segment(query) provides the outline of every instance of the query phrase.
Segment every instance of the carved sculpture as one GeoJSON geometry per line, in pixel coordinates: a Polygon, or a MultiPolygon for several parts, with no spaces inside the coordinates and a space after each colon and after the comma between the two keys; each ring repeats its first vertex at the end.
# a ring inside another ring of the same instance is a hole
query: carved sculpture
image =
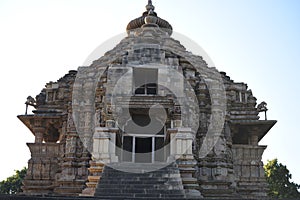
{"type": "Polygon", "coordinates": [[[258,112],[264,112],[265,114],[265,120],[267,120],[267,114],[266,114],[268,110],[267,107],[267,103],[265,101],[261,102],[260,104],[258,104],[257,108],[258,112]]]}

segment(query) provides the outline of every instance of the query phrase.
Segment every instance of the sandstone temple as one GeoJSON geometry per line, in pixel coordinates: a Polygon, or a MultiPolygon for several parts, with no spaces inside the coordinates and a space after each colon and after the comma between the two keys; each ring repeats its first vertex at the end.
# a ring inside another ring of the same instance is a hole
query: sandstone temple
{"type": "Polygon", "coordinates": [[[17,116],[35,136],[35,141],[27,144],[31,153],[31,158],[28,162],[28,170],[22,186],[24,195],[71,196],[94,196],[100,199],[133,199],[137,198],[156,199],[212,198],[217,199],[231,198],[246,199],[260,199],[267,196],[268,186],[264,176],[262,155],[267,146],[258,145],[260,141],[277,122],[273,120],[260,119],[259,112],[267,112],[266,103],[257,104],[256,99],[245,83],[235,82],[224,72],[219,72],[215,67],[209,67],[203,57],[191,53],[178,41],[172,38],[173,29],[169,22],[159,17],[156,12],[151,0],[149,0],[143,15],[129,22],[126,29],[128,35],[111,50],[88,66],[84,66],[69,72],[55,82],[49,82],[35,98],[29,96],[25,105],[34,107],[33,113],[17,116]]]}

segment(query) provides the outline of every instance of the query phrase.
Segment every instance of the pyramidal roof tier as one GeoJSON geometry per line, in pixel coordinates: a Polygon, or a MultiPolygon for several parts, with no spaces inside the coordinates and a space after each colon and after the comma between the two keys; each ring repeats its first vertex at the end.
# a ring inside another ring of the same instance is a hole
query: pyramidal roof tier
{"type": "Polygon", "coordinates": [[[165,30],[169,35],[171,35],[173,31],[173,29],[169,22],[157,16],[157,13],[155,12],[154,11],[155,8],[152,3],[152,0],[148,0],[148,4],[146,6],[146,10],[142,15],[142,16],[135,19],[129,22],[126,29],[127,33],[129,33],[133,30],[140,28],[146,25],[148,20],[148,25],[149,23],[150,20],[151,22],[151,24],[155,24],[158,27],[165,30]]]}

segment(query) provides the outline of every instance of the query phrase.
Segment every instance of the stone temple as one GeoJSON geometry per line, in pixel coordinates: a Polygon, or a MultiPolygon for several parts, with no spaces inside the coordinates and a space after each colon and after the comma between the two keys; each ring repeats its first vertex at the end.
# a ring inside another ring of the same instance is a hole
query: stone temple
{"type": "Polygon", "coordinates": [[[49,82],[35,98],[27,97],[26,106],[34,106],[33,114],[18,115],[18,117],[36,137],[34,143],[27,143],[31,153],[31,158],[28,162],[28,171],[23,183],[23,195],[75,196],[94,196],[107,199],[164,198],[213,198],[218,199],[231,198],[260,199],[267,196],[268,186],[264,176],[262,155],[266,147],[258,144],[277,121],[265,119],[259,121],[259,112],[267,111],[265,102],[257,105],[256,99],[245,83],[234,82],[225,72],[219,72],[215,67],[209,67],[203,57],[189,53],[180,42],[172,38],[172,26],[165,20],[158,17],[150,0],[142,16],[129,22],[127,29],[128,35],[114,48],[87,67],[79,67],[77,71],[72,70],[55,82],[49,82]]]}

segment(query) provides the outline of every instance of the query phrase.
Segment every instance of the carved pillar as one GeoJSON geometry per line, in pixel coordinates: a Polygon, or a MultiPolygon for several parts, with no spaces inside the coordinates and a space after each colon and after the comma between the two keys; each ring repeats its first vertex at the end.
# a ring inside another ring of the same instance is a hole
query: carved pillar
{"type": "Polygon", "coordinates": [[[87,178],[87,167],[88,163],[87,158],[88,160],[87,151],[85,154],[85,150],[76,131],[72,116],[72,112],[68,114],[67,125],[66,137],[64,157],[61,165],[62,171],[57,181],[59,186],[55,190],[56,193],[63,195],[75,196],[81,193],[85,186],[85,182],[87,178]]]}
{"type": "Polygon", "coordinates": [[[114,121],[112,120],[108,120],[107,119],[106,124],[107,127],[97,127],[94,134],[93,139],[93,144],[92,161],[90,161],[90,166],[89,170],[90,174],[88,178],[88,182],[86,184],[87,186],[82,193],[81,196],[94,196],[95,191],[98,183],[101,178],[101,174],[103,169],[105,165],[105,163],[117,162],[118,160],[118,156],[117,158],[115,150],[116,140],[116,135],[118,131],[118,128],[114,128],[114,121]]]}
{"type": "Polygon", "coordinates": [[[230,132],[225,123],[225,128],[223,128],[222,132],[215,131],[214,127],[211,128],[211,132],[201,132],[200,139],[201,149],[198,156],[198,169],[199,167],[198,178],[201,192],[204,197],[233,197],[237,196],[236,191],[236,184],[234,178],[233,170],[232,151],[232,147],[231,136],[230,132]]]}
{"type": "Polygon", "coordinates": [[[261,161],[263,153],[267,146],[249,145],[233,145],[234,170],[236,175],[237,180],[237,192],[242,195],[243,198],[254,198],[252,197],[262,198],[267,197],[268,185],[266,181],[263,166],[263,162],[261,161]]]}
{"type": "Polygon", "coordinates": [[[105,163],[106,163],[110,162],[110,158],[109,149],[110,138],[109,129],[105,127],[97,127],[96,129],[95,127],[95,132],[93,138],[93,144],[92,161],[90,161],[90,165],[89,172],[88,181],[86,184],[87,188],[84,189],[80,195],[81,196],[94,196],[95,191],[98,183],[101,177],[101,174],[103,170],[105,163]]]}
{"type": "Polygon", "coordinates": [[[42,125],[42,119],[36,118],[38,119],[34,119],[34,126],[33,131],[35,135],[35,143],[42,143],[43,141],[43,140],[45,129],[42,125]]]}
{"type": "Polygon", "coordinates": [[[27,143],[31,153],[31,158],[28,163],[28,169],[25,179],[24,177],[23,185],[22,189],[24,194],[33,195],[44,195],[53,194],[55,176],[57,172],[58,166],[58,161],[57,157],[59,156],[59,144],[55,143],[46,144],[44,143],[27,143]]]}
{"type": "Polygon", "coordinates": [[[34,133],[35,137],[35,143],[27,143],[27,147],[28,146],[31,153],[31,158],[28,162],[28,169],[25,179],[24,177],[23,185],[22,189],[24,194],[37,195],[52,194],[55,186],[53,183],[58,169],[59,144],[53,143],[43,143],[44,137],[46,130],[44,125],[47,120],[38,116],[34,116],[31,122],[33,127],[32,129],[34,133]]]}
{"type": "MultiPolygon", "coordinates": [[[[176,127],[172,129],[168,129],[166,133],[170,135],[170,155],[169,159],[175,159],[180,171],[181,176],[183,184],[187,197],[202,197],[199,191],[199,187],[196,177],[195,179],[195,174],[196,170],[195,167],[197,163],[194,158],[192,149],[193,145],[194,136],[192,132],[191,128],[176,127]]],[[[182,126],[180,120],[176,120],[173,124],[174,125],[182,126]]]]}
{"type": "Polygon", "coordinates": [[[192,146],[194,135],[190,132],[193,131],[189,128],[175,128],[173,129],[168,129],[167,131],[169,135],[170,133],[170,156],[171,156],[176,159],[181,159],[179,158],[186,159],[194,159],[192,151],[192,146]]]}
{"type": "Polygon", "coordinates": [[[95,128],[95,132],[93,138],[93,148],[92,157],[94,161],[105,163],[116,162],[118,161],[115,150],[116,146],[116,135],[118,131],[118,128],[114,128],[114,121],[112,120],[107,120],[106,125],[108,126],[106,127],[99,127],[95,128]]]}
{"type": "Polygon", "coordinates": [[[110,154],[109,150],[110,136],[110,132],[109,128],[103,127],[98,127],[95,129],[95,133],[93,137],[93,149],[92,156],[93,160],[100,162],[106,163],[110,162],[110,154]]]}

